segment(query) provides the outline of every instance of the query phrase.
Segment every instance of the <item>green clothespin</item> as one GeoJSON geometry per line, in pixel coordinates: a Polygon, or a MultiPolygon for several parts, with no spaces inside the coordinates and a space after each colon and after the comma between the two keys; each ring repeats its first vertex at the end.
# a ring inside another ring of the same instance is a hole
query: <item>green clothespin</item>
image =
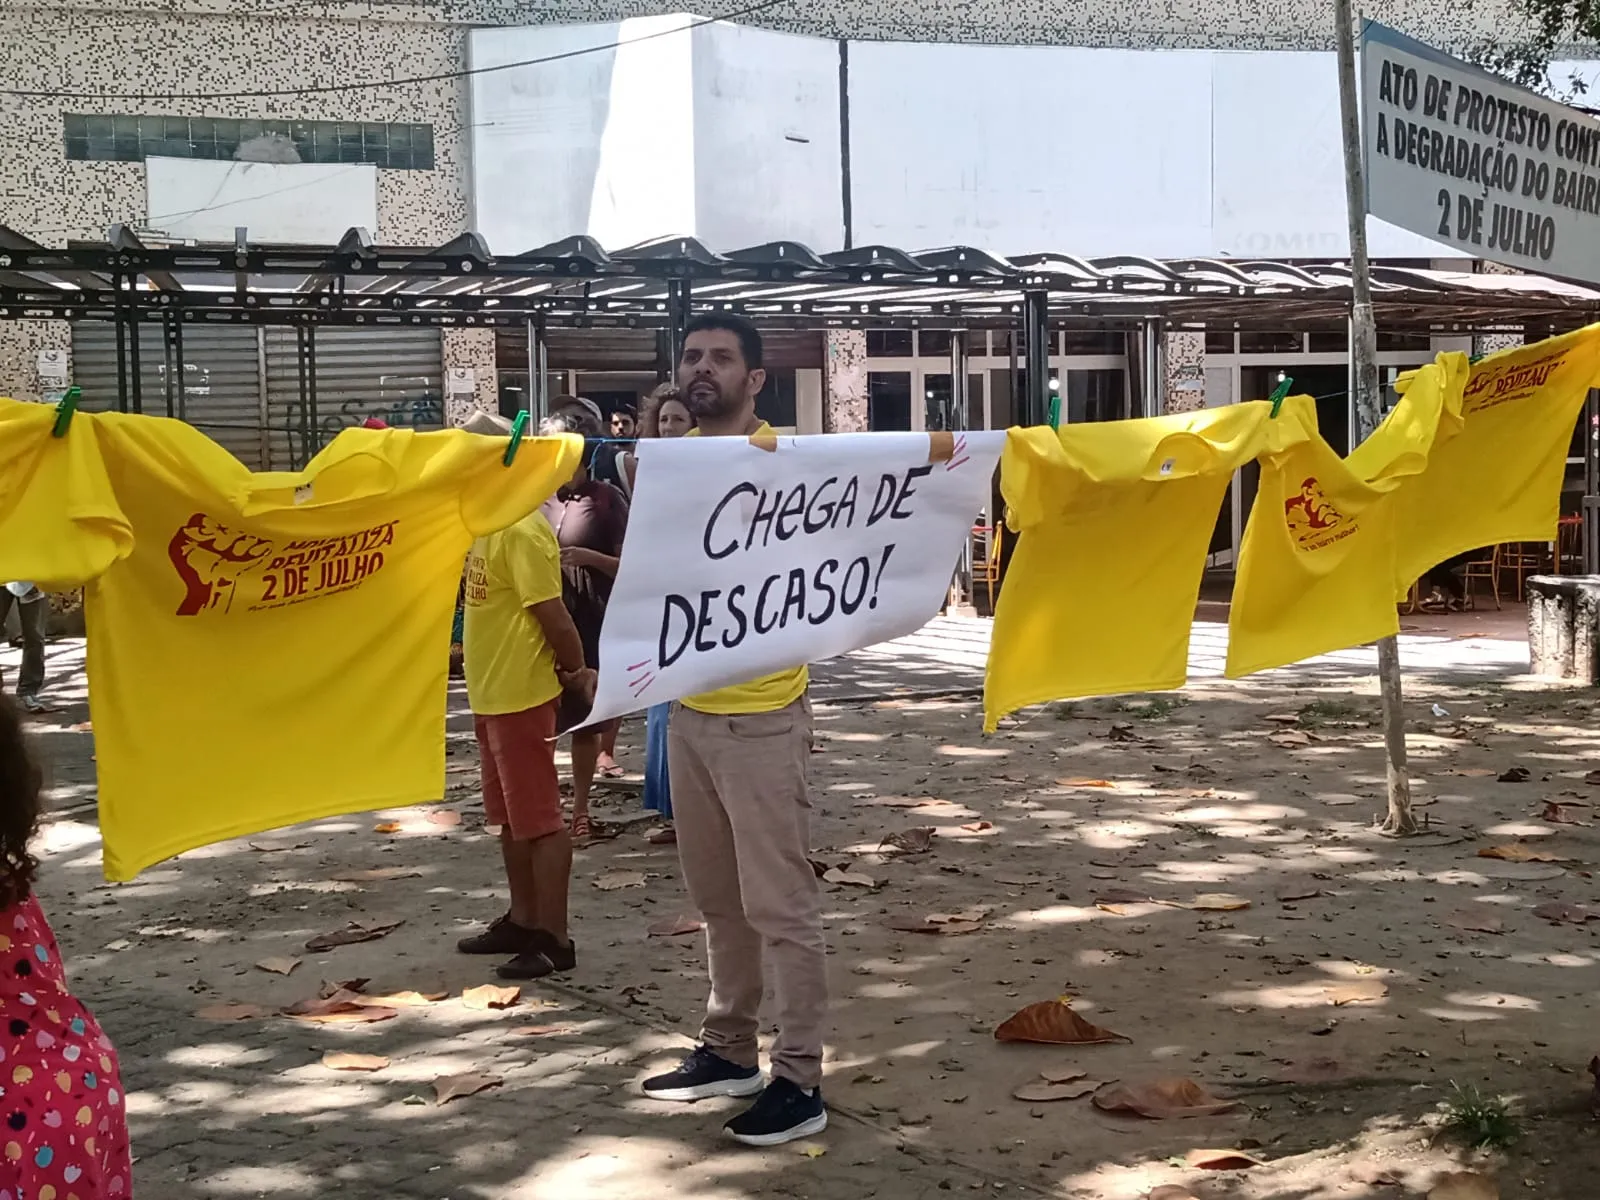
{"type": "Polygon", "coordinates": [[[529,413],[525,410],[518,413],[514,420],[510,435],[510,440],[503,457],[503,465],[509,467],[513,462],[525,433],[529,413]]]}
{"type": "Polygon", "coordinates": [[[1278,417],[1282,402],[1288,394],[1293,384],[1293,378],[1284,376],[1268,398],[1271,403],[1271,411],[1268,419],[1274,419],[1278,417]]]}
{"type": "Polygon", "coordinates": [[[1050,427],[1058,429],[1060,424],[1060,398],[1058,394],[1051,397],[1048,413],[1048,420],[1050,427]]]}
{"type": "Polygon", "coordinates": [[[81,396],[81,388],[75,385],[67,389],[58,403],[52,433],[55,438],[64,437],[69,427],[81,396]]]}

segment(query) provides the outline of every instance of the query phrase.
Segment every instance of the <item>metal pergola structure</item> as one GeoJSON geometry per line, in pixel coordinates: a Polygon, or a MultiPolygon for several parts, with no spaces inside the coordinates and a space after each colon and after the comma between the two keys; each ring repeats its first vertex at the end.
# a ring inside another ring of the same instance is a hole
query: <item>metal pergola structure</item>
{"type": "MultiPolygon", "coordinates": [[[[768,328],[1005,328],[1020,331],[1027,387],[1022,410],[1028,423],[1044,422],[1049,402],[1047,360],[1050,330],[1074,326],[1136,328],[1345,329],[1352,298],[1348,264],[1030,254],[1006,259],[967,246],[912,253],[880,245],[821,255],[798,243],[781,241],[717,254],[693,238],[669,238],[609,252],[589,237],[573,237],[521,254],[498,256],[474,233],[435,248],[381,247],[355,228],[333,246],[277,247],[250,244],[242,229],[232,247],[147,244],[125,226],[112,226],[105,241],[50,248],[0,226],[0,318],[113,322],[117,329],[120,404],[142,412],[139,328],[159,323],[169,364],[181,365],[185,327],[234,323],[286,325],[297,328],[300,389],[309,429],[316,428],[316,330],[326,326],[519,329],[527,334],[530,366],[543,362],[544,337],[551,328],[624,328],[664,330],[673,356],[691,311],[730,310],[768,328]]],[[[1375,266],[1372,275],[1378,327],[1447,336],[1513,330],[1538,337],[1600,319],[1600,292],[1551,279],[1375,266]]],[[[182,417],[181,369],[167,371],[166,410],[182,417]]]]}

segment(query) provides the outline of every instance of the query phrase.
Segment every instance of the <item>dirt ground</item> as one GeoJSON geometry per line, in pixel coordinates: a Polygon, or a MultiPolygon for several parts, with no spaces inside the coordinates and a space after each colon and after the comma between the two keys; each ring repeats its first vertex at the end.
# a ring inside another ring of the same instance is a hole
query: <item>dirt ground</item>
{"type": "MultiPolygon", "coordinates": [[[[1201,1200],[1338,1200],[1425,1196],[1443,1172],[1468,1167],[1497,1178],[1501,1197],[1590,1200],[1600,1144],[1585,1065],[1599,1050],[1600,918],[1592,865],[1600,858],[1597,694],[1548,688],[1471,655],[1482,622],[1434,632],[1424,667],[1408,671],[1410,747],[1425,835],[1401,843],[1373,830],[1384,787],[1375,684],[1361,656],[1233,683],[1207,679],[1178,694],[1033,709],[984,738],[975,691],[979,621],[910,656],[873,652],[818,672],[815,858],[871,881],[825,885],[835,1023],[825,1088],[834,1124],[813,1142],[749,1152],[719,1136],[732,1102],[673,1107],[644,1101],[636,1083],[689,1046],[706,988],[699,936],[647,936],[651,926],[688,914],[674,851],[645,843],[643,823],[579,853],[573,890],[579,969],[563,983],[528,986],[507,1010],[468,1009],[462,989],[493,982],[488,963],[455,955],[454,939],[503,906],[496,850],[476,803],[475,758],[456,696],[445,825],[422,809],[334,819],[195,852],[116,887],[101,881],[82,679],[71,646],[51,647],[60,711],[36,725],[56,783],[42,887],[76,986],[122,1049],[140,1195],[160,1200],[337,1196],[360,1200],[738,1200],[753,1196],[931,1198],[954,1192],[1127,1200],[1179,1183],[1201,1200]],[[1155,1120],[1100,1111],[1088,1098],[1032,1103],[1011,1098],[1019,1084],[1074,1067],[1098,1081],[1188,1077],[1240,1106],[1221,1117],[1155,1120]],[[1473,1159],[1437,1131],[1438,1108],[1455,1083],[1516,1098],[1525,1135],[1509,1152],[1473,1159]],[[993,1029],[1021,1006],[1066,995],[1079,1013],[1128,1041],[1081,1047],[997,1043],[993,1029]],[[273,1011],[360,976],[368,993],[448,993],[379,1023],[316,1025],[273,1011]],[[312,953],[306,940],[354,921],[404,921],[382,939],[312,953]],[[1183,1157],[1196,1148],[1246,1148],[1265,1165],[1230,1172],[1191,1169],[1183,1157]],[[499,1086],[437,1106],[434,1080],[464,1074],[492,1075],[499,1086]],[[966,933],[926,934],[890,928],[932,914],[962,914],[966,933]],[[355,1074],[322,1065],[330,1050],[386,1057],[384,1069],[355,1074]],[[926,852],[895,853],[885,836],[932,827],[926,852]],[[230,1023],[196,1015],[219,1004],[262,1011],[230,1023]],[[266,959],[300,959],[287,977],[256,966],[266,959]]],[[[604,795],[600,818],[637,814],[636,788],[604,795]]],[[[624,729],[623,761],[642,767],[642,721],[624,729]]]]}

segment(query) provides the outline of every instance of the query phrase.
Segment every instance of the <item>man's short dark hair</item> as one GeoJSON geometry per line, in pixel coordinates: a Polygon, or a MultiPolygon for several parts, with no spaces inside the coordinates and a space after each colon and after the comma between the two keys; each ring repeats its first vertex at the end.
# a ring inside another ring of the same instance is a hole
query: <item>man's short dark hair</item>
{"type": "Polygon", "coordinates": [[[688,322],[684,331],[685,337],[696,332],[719,330],[731,332],[737,337],[746,366],[749,370],[761,369],[764,359],[762,336],[752,322],[736,314],[721,312],[708,312],[695,317],[688,322]]]}

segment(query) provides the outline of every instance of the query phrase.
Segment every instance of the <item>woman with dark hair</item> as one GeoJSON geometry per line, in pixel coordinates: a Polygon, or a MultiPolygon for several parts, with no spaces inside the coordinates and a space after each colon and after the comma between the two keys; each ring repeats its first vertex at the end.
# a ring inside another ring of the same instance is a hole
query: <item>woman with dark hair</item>
{"type": "MultiPolygon", "coordinates": [[[[647,839],[654,844],[671,844],[676,842],[676,833],[672,821],[667,743],[670,704],[659,704],[648,709],[644,807],[661,815],[664,825],[647,839]]],[[[638,434],[642,438],[681,437],[696,425],[675,384],[666,383],[659,386],[646,397],[639,410],[638,434]]],[[[635,457],[630,455],[627,465],[631,481],[636,469],[635,457]]]]}
{"type": "Polygon", "coordinates": [[[20,720],[10,703],[0,696],[0,1018],[0,1144],[0,1195],[111,1200],[132,1195],[131,1162],[124,1101],[116,1052],[92,1015],[68,990],[55,937],[31,889],[38,864],[28,848],[40,813],[41,774],[26,745],[20,720]]]}
{"type": "MultiPolygon", "coordinates": [[[[560,544],[564,601],[583,642],[585,666],[598,670],[600,633],[622,549],[628,510],[627,502],[618,488],[591,477],[592,452],[602,447],[599,412],[590,402],[560,406],[541,425],[542,434],[578,433],[591,444],[572,479],[541,508],[560,544]]],[[[592,782],[597,773],[609,778],[623,774],[613,758],[618,722],[613,721],[574,733],[572,743],[573,809],[571,836],[580,841],[592,833],[589,804],[592,782]]],[[[587,718],[589,706],[570,692],[563,701],[557,730],[567,731],[587,718]]]]}

